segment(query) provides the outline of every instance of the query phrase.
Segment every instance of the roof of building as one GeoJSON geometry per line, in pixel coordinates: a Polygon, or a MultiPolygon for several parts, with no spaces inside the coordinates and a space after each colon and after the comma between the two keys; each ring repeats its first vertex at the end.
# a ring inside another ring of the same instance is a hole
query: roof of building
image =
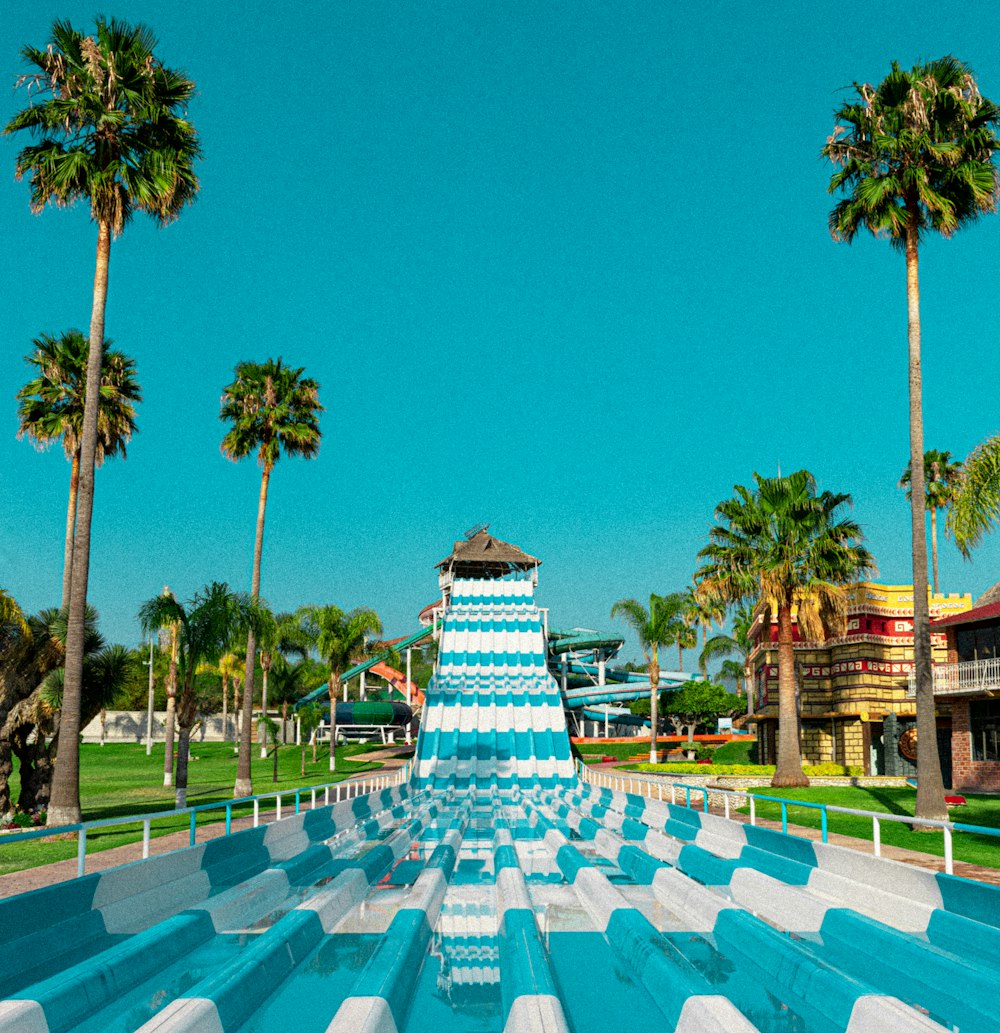
{"type": "Polygon", "coordinates": [[[518,547],[494,537],[485,530],[481,530],[471,538],[455,542],[452,553],[435,566],[439,568],[455,565],[471,564],[493,566],[497,565],[520,569],[528,569],[540,565],[540,560],[526,553],[518,547]]]}
{"type": "Polygon", "coordinates": [[[973,605],[974,608],[988,605],[996,603],[1000,603],[1000,581],[991,587],[976,600],[973,605]]]}
{"type": "MultiPolygon", "coordinates": [[[[933,628],[938,628],[944,626],[950,626],[1000,618],[1000,600],[986,603],[985,605],[979,605],[984,595],[970,610],[960,613],[954,614],[932,621],[933,628]]],[[[994,591],[991,589],[987,596],[994,591]]]]}

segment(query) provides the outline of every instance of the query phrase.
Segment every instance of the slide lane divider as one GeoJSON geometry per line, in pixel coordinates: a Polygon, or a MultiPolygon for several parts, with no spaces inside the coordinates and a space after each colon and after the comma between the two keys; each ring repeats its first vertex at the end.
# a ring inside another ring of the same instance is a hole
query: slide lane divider
{"type": "Polygon", "coordinates": [[[546,827],[544,841],[584,909],[612,948],[648,991],[676,1033],[756,1033],[757,1029],[725,996],[704,993],[703,978],[685,957],[616,889],[599,869],[579,851],[533,801],[524,802],[538,814],[540,824],[546,827]]]}
{"type": "MultiPolygon", "coordinates": [[[[247,1020],[346,915],[364,900],[370,890],[410,848],[413,841],[440,812],[438,804],[430,800],[406,824],[360,857],[339,859],[330,865],[335,877],[318,892],[295,907],[264,932],[233,961],[193,988],[188,996],[177,999],[141,1027],[141,1033],[231,1033],[247,1020]]],[[[382,830],[374,821],[367,826],[374,836],[382,830]]]]}
{"type": "Polygon", "coordinates": [[[389,925],[384,938],[360,974],[349,997],[342,1002],[327,1029],[327,1033],[396,1033],[404,1027],[413,988],[420,972],[451,876],[455,868],[462,839],[469,820],[470,807],[467,803],[460,814],[454,818],[441,843],[437,846],[389,925]]]}

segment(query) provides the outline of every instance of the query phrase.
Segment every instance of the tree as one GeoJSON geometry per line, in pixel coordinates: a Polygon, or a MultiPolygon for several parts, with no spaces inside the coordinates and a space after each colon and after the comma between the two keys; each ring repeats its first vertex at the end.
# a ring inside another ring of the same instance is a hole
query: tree
{"type": "Polygon", "coordinates": [[[309,704],[300,708],[297,715],[300,723],[301,743],[301,778],[306,776],[306,749],[307,741],[313,744],[313,762],[316,763],[316,733],[322,721],[322,709],[314,704],[309,704]]]}
{"type": "Polygon", "coordinates": [[[657,708],[659,677],[659,648],[676,643],[678,626],[686,631],[680,617],[682,597],[678,592],[668,596],[650,595],[648,610],[636,599],[623,599],[613,604],[610,617],[622,616],[632,628],[638,638],[645,657],[650,685],[650,716],[651,726],[650,749],[650,763],[658,763],[657,738],[659,725],[657,708]]]}
{"type": "Polygon", "coordinates": [[[746,688],[748,704],[750,703],[748,660],[751,644],[749,635],[754,623],[753,608],[745,603],[737,605],[733,622],[732,635],[723,634],[714,636],[706,642],[699,658],[699,665],[706,673],[708,665],[712,660],[719,659],[723,660],[718,676],[736,681],[738,696],[742,696],[746,688]]]}
{"type": "Polygon", "coordinates": [[[298,701],[307,689],[306,678],[312,663],[303,660],[295,664],[290,664],[280,653],[278,661],[272,665],[271,688],[272,699],[282,707],[282,738],[285,743],[288,719],[288,707],[298,701]]]}
{"type": "Polygon", "coordinates": [[[992,530],[1000,514],[1000,435],[994,435],[978,445],[966,459],[960,480],[952,500],[951,507],[948,517],[948,529],[954,535],[956,543],[965,557],[969,558],[972,549],[980,544],[984,535],[992,530]]]}
{"type": "MultiPolygon", "coordinates": [[[[686,611],[684,617],[684,623],[690,627],[696,626],[701,628],[703,652],[707,643],[709,630],[715,625],[721,627],[725,617],[725,605],[720,599],[696,585],[688,589],[685,595],[686,611]]],[[[700,655],[699,658],[699,668],[702,674],[708,674],[700,655]]]]}
{"type": "Polygon", "coordinates": [[[195,690],[195,678],[199,665],[204,662],[216,663],[234,638],[259,622],[259,610],[249,595],[231,592],[226,584],[214,582],[193,597],[186,606],[179,603],[171,595],[163,594],[150,599],[141,606],[138,616],[140,624],[147,635],[158,629],[178,626],[178,661],[181,689],[176,706],[178,734],[175,797],[176,808],[186,807],[190,734],[198,716],[198,701],[195,690]]]}
{"type": "Polygon", "coordinates": [[[328,690],[330,710],[330,770],[335,772],[336,718],[336,704],[344,673],[360,662],[373,656],[378,648],[377,637],[382,635],[382,625],[376,611],[366,608],[357,608],[347,613],[333,605],[305,607],[300,612],[300,625],[328,668],[328,690]]]}
{"type": "Polygon", "coordinates": [[[730,604],[749,603],[759,597],[766,604],[765,626],[769,626],[772,611],[778,619],[779,717],[778,758],[772,786],[808,786],[802,767],[793,638],[792,613],[795,608],[801,637],[814,640],[834,631],[842,633],[846,626],[846,586],[875,570],[873,557],[863,545],[861,528],[853,521],[837,517],[843,506],[852,504],[849,494],[817,493],[815,479],[804,469],[784,477],[766,478],[754,473],[754,488],[736,485],[734,497],[719,503],[714,514],[720,523],[709,530],[709,544],[697,554],[704,562],[695,575],[699,582],[730,604]]]}
{"type": "MultiPolygon", "coordinates": [[[[262,685],[261,708],[263,717],[267,717],[268,705],[269,675],[276,662],[280,664],[286,655],[290,654],[304,657],[308,651],[308,645],[302,642],[298,617],[292,613],[283,613],[275,616],[268,610],[262,609],[264,619],[257,644],[259,651],[262,674],[262,685]]],[[[265,759],[267,747],[266,741],[261,742],[261,759],[265,759]]]]}
{"type": "MultiPolygon", "coordinates": [[[[321,436],[318,418],[323,409],[318,400],[319,385],[315,380],[303,377],[304,369],[285,366],[280,358],[262,363],[242,362],[235,367],[235,380],[224,389],[219,418],[231,425],[222,442],[222,451],[231,460],[238,461],[255,452],[262,470],[252,570],[251,596],[256,600],[260,593],[261,561],[268,490],[272,470],[282,454],[310,459],[318,454],[321,436]]],[[[252,631],[248,637],[243,716],[243,733],[234,795],[239,798],[252,794],[250,753],[256,643],[252,631]]]]}
{"type": "Polygon", "coordinates": [[[834,240],[851,242],[863,228],[905,253],[908,317],[909,428],[911,483],[911,532],[914,598],[914,648],[919,774],[916,807],[917,817],[943,819],[947,816],[937,743],[932,678],[925,522],[919,285],[919,246],[929,231],[947,237],[985,212],[995,211],[1000,185],[992,157],[999,144],[996,134],[1000,109],[983,97],[969,68],[952,55],[903,71],[895,61],[888,76],[877,86],[855,83],[856,96],[837,111],[835,128],[822,153],[838,166],[829,183],[830,194],[842,194],[828,221],[834,240]]]}
{"type": "Polygon", "coordinates": [[[694,729],[700,724],[717,720],[719,717],[730,716],[739,710],[738,700],[722,686],[705,681],[689,682],[681,688],[663,693],[662,705],[663,713],[671,718],[679,732],[682,727],[688,727],[688,742],[693,742],[694,729]]]}
{"type": "MultiPolygon", "coordinates": [[[[37,370],[37,375],[18,391],[19,438],[28,435],[39,449],[59,439],[71,464],[70,488],[64,547],[64,565],[61,607],[69,606],[78,492],[89,342],[79,330],[71,329],[57,338],[44,333],[32,341],[34,349],[24,360],[37,370]]],[[[120,351],[112,349],[110,339],[103,344],[97,438],[94,458],[95,466],[100,467],[107,458],[119,455],[125,458],[127,445],[136,429],[135,406],[141,399],[141,390],[135,375],[135,361],[120,351]]]]}
{"type": "MultiPolygon", "coordinates": [[[[61,722],[63,741],[76,744],[80,728],[84,627],[88,580],[100,385],[111,243],[139,210],[163,224],[173,221],[199,188],[193,166],[200,153],[195,130],[183,115],[195,86],[184,74],[166,68],[153,52],[158,42],[148,28],[98,16],[94,36],[86,36],[66,21],[53,23],[49,45],[41,49],[25,45],[20,54],[35,69],[17,81],[31,92],[30,105],[15,115],[3,129],[5,135],[26,132],[38,141],[24,147],[16,157],[15,176],[30,179],[32,211],[40,212],[49,202],[64,207],[81,200],[88,202],[98,233],[81,442],[76,526],[71,581],[65,681],[61,722]]],[[[49,819],[53,825],[80,821],[78,748],[63,749],[54,777],[49,819]]]]}
{"type": "MultiPolygon", "coordinates": [[[[933,592],[937,595],[939,587],[937,528],[936,510],[943,508],[947,509],[951,504],[962,476],[962,461],[952,462],[950,451],[927,450],[924,455],[925,508],[930,514],[932,554],[933,592]]],[[[900,478],[899,486],[905,489],[907,498],[912,503],[911,470],[909,463],[900,478]]]]}
{"type": "MultiPolygon", "coordinates": [[[[17,806],[24,811],[46,808],[51,794],[51,785],[61,737],[60,714],[64,681],[66,610],[47,609],[31,617],[3,640],[0,652],[0,814],[9,809],[10,800],[8,780],[12,770],[11,755],[18,757],[20,789],[17,806]]],[[[96,610],[88,606],[85,616],[85,658],[81,709],[85,726],[122,691],[134,673],[136,657],[122,645],[107,645],[99,630],[96,610]]]]}

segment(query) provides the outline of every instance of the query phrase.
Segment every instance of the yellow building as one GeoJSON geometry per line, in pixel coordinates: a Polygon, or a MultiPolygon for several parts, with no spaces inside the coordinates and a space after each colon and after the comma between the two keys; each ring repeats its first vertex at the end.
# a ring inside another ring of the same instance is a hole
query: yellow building
{"type": "MultiPolygon", "coordinates": [[[[866,774],[887,774],[887,761],[883,744],[884,722],[889,715],[914,715],[916,703],[907,695],[909,675],[913,668],[913,587],[862,582],[850,587],[846,634],[819,642],[803,641],[794,625],[794,648],[802,724],[802,746],[805,763],[831,762],[862,767],[866,774]]],[[[777,620],[774,614],[769,627],[765,625],[762,604],[757,605],[757,620],[751,633],[752,648],[748,660],[753,672],[754,713],[762,762],[775,763],[778,719],[778,673],[777,620]]],[[[928,594],[932,619],[962,613],[972,606],[970,594],[928,594]]],[[[948,659],[944,632],[932,634],[932,658],[937,663],[948,659]]],[[[940,733],[943,742],[949,742],[950,728],[946,718],[940,733]]],[[[889,773],[898,773],[894,750],[888,761],[889,773]]]]}

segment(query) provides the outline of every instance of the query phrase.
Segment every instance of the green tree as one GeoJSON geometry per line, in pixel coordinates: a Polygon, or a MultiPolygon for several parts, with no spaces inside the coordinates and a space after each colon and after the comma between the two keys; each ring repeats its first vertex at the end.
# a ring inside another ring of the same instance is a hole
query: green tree
{"type": "Polygon", "coordinates": [[[994,435],[978,445],[966,459],[959,484],[953,497],[948,518],[948,529],[954,535],[956,543],[965,557],[969,558],[972,549],[980,544],[984,535],[992,530],[1000,515],[1000,435],[994,435]]]}
{"type": "Polygon", "coordinates": [[[320,667],[319,663],[308,661],[304,659],[294,664],[289,663],[280,653],[278,660],[273,664],[271,674],[271,696],[273,701],[281,706],[282,718],[282,732],[283,742],[287,742],[286,732],[288,720],[288,707],[299,700],[311,685],[315,685],[325,674],[325,670],[315,676],[315,680],[309,680],[313,665],[320,667]]]}
{"type": "MultiPolygon", "coordinates": [[[[720,599],[696,585],[688,588],[685,594],[685,610],[683,618],[685,625],[692,628],[697,627],[701,629],[703,650],[707,642],[709,630],[716,625],[721,627],[725,617],[725,605],[720,599]]],[[[707,674],[699,656],[699,668],[702,674],[707,674]]],[[[696,640],[692,642],[685,648],[693,648],[696,644],[696,640]]]]}
{"type": "Polygon", "coordinates": [[[658,762],[657,741],[659,722],[657,707],[660,668],[659,649],[677,642],[678,628],[687,631],[681,618],[683,596],[679,592],[666,596],[651,594],[648,609],[635,599],[623,599],[613,604],[610,617],[623,617],[636,634],[644,654],[650,685],[650,763],[658,762]]]}
{"type": "Polygon", "coordinates": [[[190,733],[196,722],[199,711],[195,680],[199,666],[204,662],[216,663],[236,636],[259,623],[259,611],[254,601],[247,594],[231,592],[226,584],[214,582],[193,597],[185,607],[167,593],[151,598],[141,606],[138,616],[143,632],[148,635],[161,628],[177,627],[177,665],[181,689],[176,705],[178,736],[175,790],[175,806],[180,808],[186,807],[190,733]]]}
{"type": "Polygon", "coordinates": [[[336,739],[336,702],[341,688],[343,674],[358,663],[371,657],[378,651],[377,638],[382,635],[382,623],[376,612],[367,608],[359,608],[346,612],[333,605],[305,607],[300,612],[300,625],[327,667],[331,733],[330,742],[330,771],[336,771],[335,751],[336,739]]]}
{"type": "MultiPolygon", "coordinates": [[[[199,153],[196,133],[184,115],[195,85],[185,76],[164,66],[153,51],[158,42],[147,27],[98,17],[94,35],[86,35],[65,21],[55,21],[47,48],[23,47],[20,54],[33,69],[17,81],[30,91],[30,103],[6,124],[4,134],[28,133],[37,140],[19,151],[14,174],[30,179],[32,211],[41,211],[49,202],[64,207],[81,200],[87,202],[98,231],[80,455],[77,512],[71,582],[61,733],[64,742],[77,744],[80,727],[84,629],[89,569],[100,386],[111,244],[138,210],[162,224],[172,221],[193,198],[199,185],[193,168],[199,153]]],[[[54,778],[49,818],[53,825],[80,821],[79,749],[67,748],[61,752],[54,778]]]]}
{"type": "Polygon", "coordinates": [[[751,647],[750,632],[754,624],[753,608],[749,605],[743,602],[736,607],[732,628],[732,634],[722,634],[714,636],[706,642],[699,658],[699,667],[707,673],[709,663],[718,659],[722,660],[719,676],[736,682],[738,696],[742,696],[746,688],[748,702],[750,701],[749,684],[749,673],[747,669],[747,663],[751,647]]]}
{"type": "Polygon", "coordinates": [[[297,714],[300,725],[301,747],[301,775],[304,779],[306,772],[306,751],[307,741],[313,745],[313,762],[316,763],[316,732],[322,722],[323,715],[321,708],[314,704],[309,704],[299,709],[297,714]]]}
{"type": "MultiPolygon", "coordinates": [[[[930,515],[932,554],[933,593],[938,594],[939,588],[937,527],[937,509],[946,509],[951,505],[962,476],[962,461],[952,461],[950,451],[927,450],[924,454],[924,472],[925,506],[930,515]]],[[[911,471],[909,463],[900,478],[899,486],[905,489],[907,498],[912,502],[911,471]]]]}
{"type": "Polygon", "coordinates": [[[693,742],[693,734],[697,725],[715,721],[720,717],[731,716],[740,709],[738,699],[722,686],[705,681],[692,681],[679,689],[663,692],[661,704],[664,715],[671,719],[679,733],[682,727],[688,727],[688,742],[693,742]]]}
{"type": "MultiPolygon", "coordinates": [[[[79,478],[89,342],[79,330],[71,329],[57,338],[44,333],[32,341],[33,350],[24,360],[38,372],[17,394],[19,423],[18,437],[28,436],[38,448],[46,448],[59,439],[72,466],[64,545],[64,565],[61,607],[69,606],[79,478]]],[[[135,361],[120,351],[112,349],[110,340],[105,340],[103,345],[97,440],[93,463],[99,468],[108,457],[120,455],[125,459],[127,445],[136,429],[135,406],[141,399],[141,390],[135,375],[135,361]]]]}
{"type": "Polygon", "coordinates": [[[1000,109],[981,95],[969,67],[950,55],[904,71],[895,61],[888,76],[877,86],[855,83],[855,95],[835,113],[836,125],[822,153],[838,167],[830,180],[829,193],[843,195],[830,214],[829,223],[834,239],[851,243],[861,229],[886,238],[905,255],[908,316],[909,422],[911,485],[911,534],[914,598],[914,651],[919,771],[916,816],[943,820],[947,816],[937,744],[932,677],[925,520],[919,283],[919,248],[929,231],[947,237],[982,214],[995,210],[1000,186],[992,155],[999,145],[996,133],[1000,109]]]}
{"type": "MultiPolygon", "coordinates": [[[[287,655],[297,655],[303,658],[308,651],[308,644],[303,641],[297,615],[293,613],[283,613],[274,615],[266,609],[257,645],[259,654],[262,676],[261,708],[263,717],[267,717],[270,673],[276,663],[280,665],[287,655]]],[[[261,759],[265,759],[267,744],[263,740],[261,746],[261,759]]]]}
{"type": "Polygon", "coordinates": [[[697,554],[703,562],[695,577],[731,605],[762,599],[766,605],[765,622],[774,611],[778,620],[779,714],[778,758],[772,786],[804,786],[809,784],[802,767],[793,640],[792,610],[797,609],[797,622],[803,638],[818,639],[830,631],[842,633],[846,625],[846,585],[866,576],[875,569],[873,557],[861,543],[864,535],[853,520],[839,519],[838,512],[852,501],[848,494],[817,493],[814,477],[804,469],[783,477],[766,478],[754,473],[754,487],[736,486],[734,497],[719,503],[714,514],[720,523],[710,529],[708,545],[697,554]]]}
{"type": "MultiPolygon", "coordinates": [[[[323,409],[318,400],[319,385],[315,380],[303,377],[304,369],[285,366],[280,358],[262,363],[242,362],[235,367],[235,380],[224,389],[219,418],[230,425],[221,445],[223,453],[236,462],[255,452],[262,471],[259,495],[252,573],[251,596],[256,600],[260,594],[261,562],[268,491],[272,470],[282,454],[310,459],[318,454],[321,436],[318,419],[323,409]]],[[[234,795],[243,798],[252,794],[250,751],[256,646],[252,630],[248,636],[241,746],[234,795]]]]}

